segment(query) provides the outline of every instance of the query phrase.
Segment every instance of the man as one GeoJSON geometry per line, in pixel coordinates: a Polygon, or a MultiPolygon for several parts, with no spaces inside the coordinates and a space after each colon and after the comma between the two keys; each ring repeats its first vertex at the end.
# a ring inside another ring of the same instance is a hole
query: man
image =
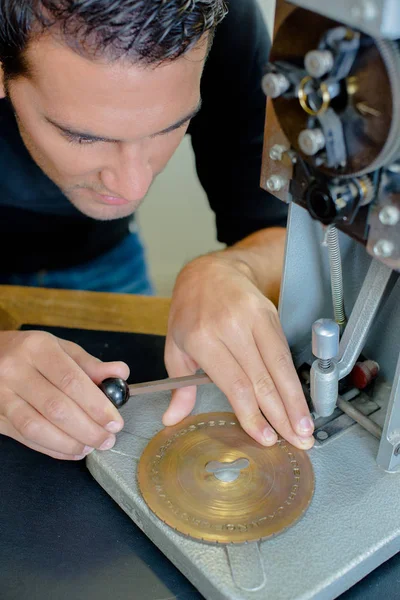
{"type": "MultiPolygon", "coordinates": [[[[285,207],[259,188],[265,99],[259,86],[268,51],[268,38],[255,0],[231,0],[226,18],[223,0],[84,0],[0,0],[0,51],[5,99],[1,101],[0,128],[2,283],[141,293],[151,293],[139,239],[134,233],[131,217],[157,174],[163,170],[190,125],[199,176],[215,212],[219,240],[227,244],[226,250],[195,259],[181,271],[174,288],[165,354],[169,376],[184,376],[202,368],[228,397],[245,431],[265,447],[276,443],[276,432],[303,450],[313,446],[313,425],[275,308],[283,255],[285,207]]],[[[80,459],[94,449],[110,449],[123,425],[122,418],[96,385],[107,376],[129,377],[127,364],[100,362],[77,346],[42,332],[0,332],[0,432],[57,459],[80,459]]],[[[163,419],[165,425],[175,424],[190,413],[195,403],[195,388],[177,390],[163,419]]]]}

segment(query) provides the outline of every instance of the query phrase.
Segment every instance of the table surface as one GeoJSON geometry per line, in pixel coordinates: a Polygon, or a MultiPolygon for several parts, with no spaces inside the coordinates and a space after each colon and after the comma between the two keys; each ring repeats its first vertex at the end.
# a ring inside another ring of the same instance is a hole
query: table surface
{"type": "Polygon", "coordinates": [[[46,326],[66,326],[78,328],[98,330],[130,332],[165,335],[167,328],[168,315],[170,304],[170,299],[166,298],[113,294],[94,292],[62,290],[55,290],[7,286],[0,286],[0,329],[14,329],[25,323],[33,323],[46,326]]]}
{"type": "MultiPolygon", "coordinates": [[[[28,449],[12,440],[0,436],[0,453],[2,464],[0,480],[0,599],[5,600],[73,599],[154,600],[199,600],[201,596],[186,579],[148,539],[96,483],[86,469],[84,462],[57,461],[28,449]]],[[[17,329],[26,323],[46,327],[64,327],[105,332],[128,332],[153,335],[155,339],[166,334],[170,299],[164,298],[6,286],[0,286],[0,330],[17,329]]],[[[399,599],[400,561],[398,554],[343,595],[342,600],[375,600],[380,597],[390,600],[399,599]]],[[[158,353],[161,361],[160,343],[158,353]]]]}

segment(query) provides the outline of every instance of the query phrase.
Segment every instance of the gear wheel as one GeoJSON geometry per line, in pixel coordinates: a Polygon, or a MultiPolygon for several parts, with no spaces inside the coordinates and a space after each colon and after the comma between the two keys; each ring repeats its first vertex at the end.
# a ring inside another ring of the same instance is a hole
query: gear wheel
{"type": "Polygon", "coordinates": [[[358,186],[360,189],[362,196],[361,206],[366,206],[372,202],[375,196],[375,187],[372,180],[369,176],[364,176],[359,178],[357,182],[358,186]]]}

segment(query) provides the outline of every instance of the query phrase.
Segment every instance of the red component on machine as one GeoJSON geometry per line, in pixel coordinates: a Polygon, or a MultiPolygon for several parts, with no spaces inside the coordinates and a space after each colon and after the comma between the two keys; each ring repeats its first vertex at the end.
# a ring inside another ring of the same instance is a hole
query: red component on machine
{"type": "Polygon", "coordinates": [[[377,362],[370,360],[365,361],[356,363],[350,375],[351,382],[356,388],[361,389],[365,388],[378,376],[379,372],[379,365],[377,362]]]}

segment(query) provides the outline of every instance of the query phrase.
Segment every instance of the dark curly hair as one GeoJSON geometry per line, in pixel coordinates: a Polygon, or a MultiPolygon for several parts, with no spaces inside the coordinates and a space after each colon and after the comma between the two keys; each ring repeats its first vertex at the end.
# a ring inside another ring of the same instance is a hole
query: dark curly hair
{"type": "Polygon", "coordinates": [[[225,0],[0,0],[0,61],[7,80],[27,72],[27,67],[23,54],[29,43],[34,37],[52,29],[71,47],[76,51],[90,57],[105,56],[112,60],[127,56],[136,62],[151,64],[174,60],[192,48],[207,31],[211,38],[216,26],[221,22],[227,11],[225,0]]]}

